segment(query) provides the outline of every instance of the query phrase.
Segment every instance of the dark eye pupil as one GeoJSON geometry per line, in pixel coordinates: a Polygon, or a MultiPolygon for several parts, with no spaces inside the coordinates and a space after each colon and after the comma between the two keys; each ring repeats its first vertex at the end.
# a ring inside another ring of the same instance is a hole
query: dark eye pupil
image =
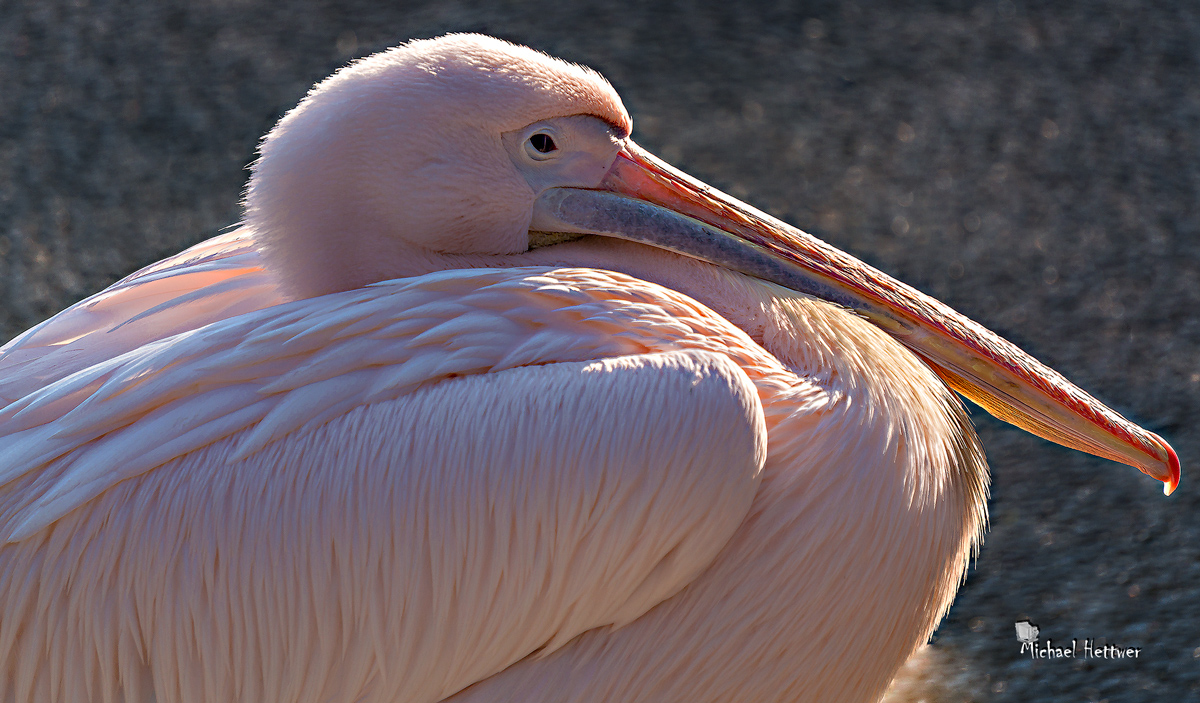
{"type": "Polygon", "coordinates": [[[552,152],[557,148],[552,138],[546,134],[538,133],[530,137],[530,142],[536,151],[544,154],[552,152]]]}

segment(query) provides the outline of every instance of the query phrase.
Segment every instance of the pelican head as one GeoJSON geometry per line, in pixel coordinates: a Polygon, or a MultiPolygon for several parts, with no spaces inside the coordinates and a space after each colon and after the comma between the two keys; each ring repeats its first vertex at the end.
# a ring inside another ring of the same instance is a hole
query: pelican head
{"type": "Polygon", "coordinates": [[[530,259],[530,252],[561,249],[560,263],[570,263],[573,239],[598,237],[629,241],[766,280],[854,311],[884,329],[924,360],[950,386],[1000,418],[1057,443],[1134,466],[1173,490],[1179,481],[1179,459],[1163,439],[1131,423],[1008,342],[941,303],[818,240],[696,180],[653,157],[630,140],[632,121],[613,88],[598,73],[492,37],[462,34],[410,43],[353,63],[316,86],[265,138],[246,195],[246,221],[261,242],[265,259],[292,297],[308,297],[447,268],[512,266],[556,259],[530,259]]]}
{"type": "Polygon", "coordinates": [[[612,86],[595,72],[498,39],[463,34],[409,43],[351,64],[318,85],[265,137],[246,197],[247,222],[257,229],[286,286],[300,298],[447,266],[430,264],[444,255],[511,255],[526,251],[535,199],[552,187],[598,188],[632,129],[632,121],[612,86]]]}

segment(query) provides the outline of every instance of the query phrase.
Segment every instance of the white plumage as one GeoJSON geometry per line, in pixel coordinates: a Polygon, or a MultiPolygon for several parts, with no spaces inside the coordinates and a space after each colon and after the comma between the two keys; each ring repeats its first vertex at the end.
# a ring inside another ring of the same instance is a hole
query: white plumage
{"type": "Polygon", "coordinates": [[[357,63],[321,85],[269,135],[251,183],[246,226],[143,270],[27,332],[0,352],[0,701],[314,702],[563,701],[873,701],[947,609],[985,523],[987,470],[976,438],[948,382],[1024,426],[1074,446],[1127,460],[1174,486],[1179,462],[1161,439],[1125,421],[982,328],[875,271],[781,224],[656,162],[628,141],[629,115],[598,75],[490,38],[466,35],[414,43],[357,63]],[[835,304],[763,279],[827,294],[835,304]],[[679,232],[706,243],[697,254],[679,232]],[[561,233],[530,233],[550,221],[561,233]]]}

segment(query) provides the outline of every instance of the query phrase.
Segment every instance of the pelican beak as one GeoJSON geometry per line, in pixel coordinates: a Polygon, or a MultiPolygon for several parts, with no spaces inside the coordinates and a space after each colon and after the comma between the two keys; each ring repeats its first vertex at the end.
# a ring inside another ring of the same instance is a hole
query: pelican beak
{"type": "Polygon", "coordinates": [[[598,189],[549,188],[536,200],[532,229],[538,231],[595,234],[627,239],[690,256],[838,304],[870,320],[924,359],[944,382],[998,418],[1055,443],[1133,466],[1163,483],[1168,496],[1179,483],[1180,465],[1176,453],[1163,439],[1125,419],[1011,343],[935,299],[925,295],[812,236],[775,219],[679,171],[627,140],[598,189]]]}

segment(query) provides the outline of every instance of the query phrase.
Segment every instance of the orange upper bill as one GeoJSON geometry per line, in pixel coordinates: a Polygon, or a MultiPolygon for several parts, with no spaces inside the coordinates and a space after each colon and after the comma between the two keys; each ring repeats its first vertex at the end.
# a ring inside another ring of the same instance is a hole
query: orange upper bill
{"type": "MultiPolygon", "coordinates": [[[[943,304],[819,240],[680,172],[628,140],[600,189],[641,200],[691,218],[734,237],[761,257],[773,259],[772,266],[742,271],[840,304],[866,317],[923,358],[948,385],[999,418],[1039,436],[1065,446],[1134,466],[1164,483],[1164,491],[1169,495],[1179,483],[1180,465],[1176,454],[1162,438],[1128,421],[1008,341],[943,304]]],[[[684,247],[672,246],[674,250],[689,254],[684,247]]],[[[728,267],[728,261],[712,261],[728,267]]],[[[711,259],[701,252],[696,258],[711,259]]]]}

